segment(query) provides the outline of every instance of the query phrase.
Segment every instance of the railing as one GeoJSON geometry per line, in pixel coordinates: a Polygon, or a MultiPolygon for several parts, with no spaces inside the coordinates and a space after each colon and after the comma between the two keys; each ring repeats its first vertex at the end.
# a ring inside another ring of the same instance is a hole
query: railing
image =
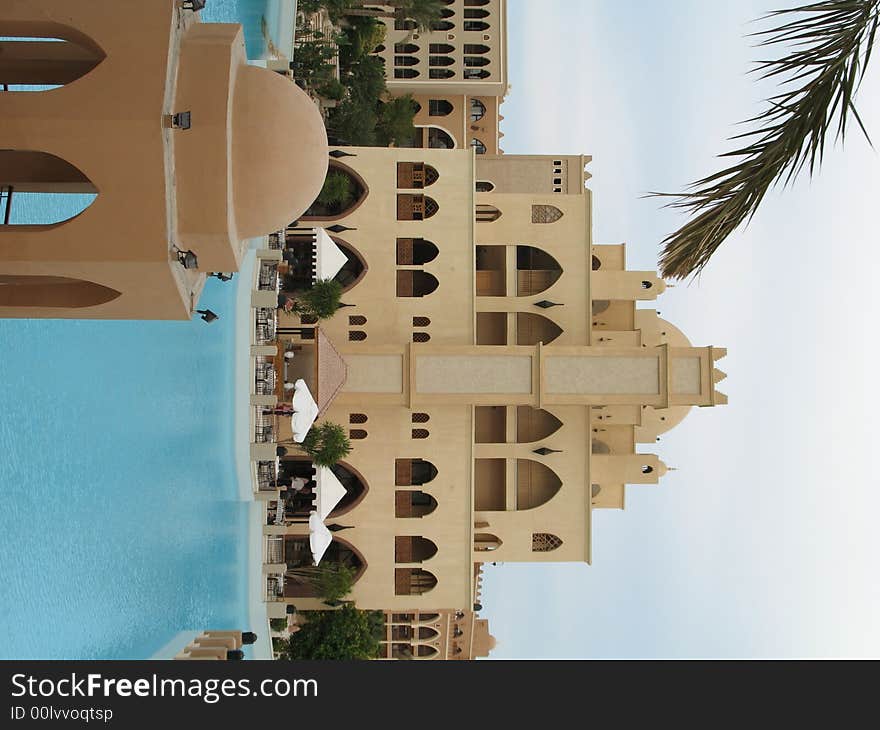
{"type": "Polygon", "coordinates": [[[5,206],[3,216],[3,225],[8,225],[10,220],[12,201],[14,189],[12,186],[0,186],[0,203],[5,202],[5,206]]]}
{"type": "Polygon", "coordinates": [[[275,393],[277,373],[271,360],[263,356],[256,356],[255,361],[255,393],[258,395],[271,395],[275,393]]]}
{"type": "Polygon", "coordinates": [[[257,344],[267,344],[272,342],[276,339],[277,319],[277,313],[273,308],[261,307],[255,310],[256,325],[255,334],[257,344]]]}
{"type": "Polygon", "coordinates": [[[266,582],[266,596],[265,600],[268,602],[274,602],[283,601],[284,597],[284,581],[283,576],[268,576],[266,582]]]}
{"type": "Polygon", "coordinates": [[[274,461],[261,461],[257,463],[257,482],[259,490],[268,491],[273,491],[277,488],[275,485],[277,479],[276,464],[274,461]]]}
{"type": "Polygon", "coordinates": [[[267,536],[267,549],[266,564],[277,564],[284,563],[284,538],[281,536],[267,536]]]}
{"type": "Polygon", "coordinates": [[[272,416],[266,416],[262,414],[262,409],[258,408],[256,412],[254,430],[254,443],[269,443],[276,441],[275,424],[275,418],[272,416]]]}
{"type": "Polygon", "coordinates": [[[285,238],[285,231],[283,230],[274,233],[270,233],[268,237],[269,249],[274,250],[280,250],[284,248],[285,238]]]}
{"type": "Polygon", "coordinates": [[[279,287],[279,283],[278,266],[277,262],[267,262],[265,261],[261,263],[258,280],[258,289],[262,291],[277,291],[279,287]]]}

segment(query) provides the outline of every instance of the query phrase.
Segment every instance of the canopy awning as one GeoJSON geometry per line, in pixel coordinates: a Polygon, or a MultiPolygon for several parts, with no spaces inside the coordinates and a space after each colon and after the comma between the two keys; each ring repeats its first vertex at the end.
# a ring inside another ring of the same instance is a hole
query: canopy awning
{"type": "Polygon", "coordinates": [[[318,467],[315,478],[317,495],[316,500],[317,512],[322,520],[326,519],[339,502],[346,496],[347,491],[329,467],[318,467]]]}
{"type": "Polygon", "coordinates": [[[319,327],[316,331],[316,340],[315,381],[317,385],[317,396],[316,400],[319,410],[319,415],[324,413],[347,380],[347,364],[329,339],[319,327]]]}
{"type": "Polygon", "coordinates": [[[304,380],[300,378],[294,383],[294,394],[292,400],[292,405],[294,412],[291,421],[293,440],[297,443],[302,443],[318,415],[318,406],[304,380]]]}
{"type": "Polygon", "coordinates": [[[315,272],[316,280],[333,279],[347,262],[349,257],[338,247],[329,234],[322,228],[315,228],[315,272]]]}
{"type": "Polygon", "coordinates": [[[314,565],[318,565],[323,556],[333,539],[332,534],[316,512],[312,512],[309,518],[309,525],[310,535],[309,539],[314,565]]]}

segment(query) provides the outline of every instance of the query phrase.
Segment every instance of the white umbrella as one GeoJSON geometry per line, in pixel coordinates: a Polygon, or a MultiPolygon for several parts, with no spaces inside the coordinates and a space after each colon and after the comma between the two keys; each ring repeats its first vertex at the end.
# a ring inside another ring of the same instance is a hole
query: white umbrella
{"type": "Polygon", "coordinates": [[[309,519],[309,524],[310,536],[309,540],[314,564],[318,565],[327,549],[332,542],[333,536],[320,517],[316,512],[311,512],[309,519]]]}
{"type": "Polygon", "coordinates": [[[315,228],[316,246],[316,256],[315,267],[317,280],[332,279],[348,261],[348,257],[344,254],[323,228],[315,228]]]}
{"type": "Polygon", "coordinates": [[[292,419],[293,440],[298,443],[302,443],[306,435],[317,417],[319,409],[304,380],[298,379],[294,385],[294,394],[292,400],[292,405],[294,412],[292,419]]]}
{"type": "Polygon", "coordinates": [[[315,479],[317,495],[317,510],[318,514],[322,520],[327,518],[336,505],[346,496],[347,492],[345,488],[339,481],[330,468],[326,467],[321,467],[317,470],[315,479]]]}

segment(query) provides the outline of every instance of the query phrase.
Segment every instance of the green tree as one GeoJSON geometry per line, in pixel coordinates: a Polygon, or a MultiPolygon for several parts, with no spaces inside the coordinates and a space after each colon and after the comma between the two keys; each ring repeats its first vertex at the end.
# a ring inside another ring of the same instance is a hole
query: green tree
{"type": "Polygon", "coordinates": [[[302,314],[309,314],[319,319],[327,319],[333,316],[339,307],[342,293],[342,285],[337,281],[330,279],[315,281],[311,288],[303,291],[297,295],[297,309],[302,314]]]}
{"type": "Polygon", "coordinates": [[[331,170],[326,177],[323,186],[316,199],[320,203],[327,206],[334,206],[345,207],[353,198],[351,179],[348,175],[331,170]]]}
{"type": "Polygon", "coordinates": [[[344,428],[338,424],[324,420],[319,426],[313,426],[308,432],[300,447],[310,456],[314,464],[327,467],[332,466],[351,452],[351,445],[344,428]]]}
{"type": "Polygon", "coordinates": [[[365,660],[379,657],[383,622],[381,612],[360,610],[349,604],[337,610],[309,612],[307,623],[287,641],[280,654],[282,659],[291,660],[365,660]]]}
{"type": "Polygon", "coordinates": [[[380,144],[402,146],[412,141],[416,131],[413,123],[416,107],[411,94],[391,99],[381,105],[377,127],[377,138],[380,144]]]}
{"type": "MultiPolygon", "coordinates": [[[[348,7],[337,11],[344,15],[351,16],[363,16],[392,18],[396,20],[412,20],[416,25],[418,30],[423,31],[429,30],[432,23],[441,19],[445,4],[442,0],[384,0],[380,3],[372,3],[367,0],[350,0],[345,3],[348,7]],[[394,10],[384,10],[373,7],[364,7],[373,4],[389,5],[394,10]]],[[[334,4],[339,4],[338,0],[334,0],[334,4]]]]}
{"type": "Polygon", "coordinates": [[[880,17],[880,0],[826,0],[773,12],[765,17],[782,19],[777,26],[754,34],[760,38],[759,47],[792,46],[792,50],[778,59],[758,62],[760,78],[780,81],[781,91],[767,100],[766,110],[745,122],[754,128],[733,137],[740,146],[722,156],[737,160],[722,170],[697,181],[684,193],[653,193],[674,199],[668,206],[686,211],[691,219],[664,239],[660,263],[662,276],[678,280],[700,272],[725,239],[753,217],[768,190],[778,184],[789,185],[806,167],[811,175],[821,163],[827,138],[833,132],[836,138],[844,139],[848,117],[852,116],[867,137],[853,100],[869,60],[880,17]]]}
{"type": "Polygon", "coordinates": [[[330,605],[339,603],[347,595],[351,592],[356,574],[353,568],[337,563],[328,563],[318,566],[302,566],[288,570],[285,575],[296,582],[311,585],[324,602],[330,605]]]}

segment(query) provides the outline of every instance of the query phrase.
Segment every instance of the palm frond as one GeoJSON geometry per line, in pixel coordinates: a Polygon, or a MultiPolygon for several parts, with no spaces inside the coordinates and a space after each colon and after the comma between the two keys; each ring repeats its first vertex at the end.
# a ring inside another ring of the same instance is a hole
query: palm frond
{"type": "Polygon", "coordinates": [[[825,0],[793,8],[773,11],[760,20],[783,19],[775,27],[752,34],[759,39],[758,47],[788,46],[788,53],[780,58],[758,61],[755,70],[761,78],[779,80],[780,91],[766,100],[766,107],[761,113],[740,123],[748,130],[729,138],[741,145],[720,156],[737,160],[718,172],[693,182],[683,193],[650,193],[654,196],[673,198],[667,207],[685,210],[691,219],[663,240],[659,267],[664,278],[682,279],[700,272],[724,240],[753,217],[766,193],[777,184],[788,185],[806,168],[811,176],[822,163],[827,137],[833,132],[835,140],[845,138],[848,118],[854,119],[870,144],[870,140],[853,101],[869,60],[880,17],[880,0],[825,0]]]}

